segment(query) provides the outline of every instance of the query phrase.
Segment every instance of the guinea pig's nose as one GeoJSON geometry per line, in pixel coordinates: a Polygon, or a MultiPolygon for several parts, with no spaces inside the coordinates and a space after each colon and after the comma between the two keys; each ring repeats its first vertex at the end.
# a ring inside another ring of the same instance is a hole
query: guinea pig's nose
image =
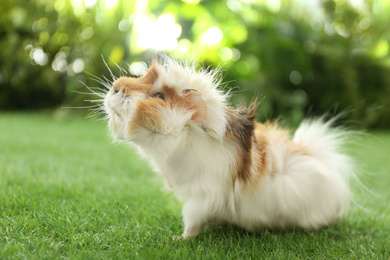
{"type": "Polygon", "coordinates": [[[116,94],[120,91],[121,87],[119,86],[113,86],[112,89],[113,94],[116,94]]]}

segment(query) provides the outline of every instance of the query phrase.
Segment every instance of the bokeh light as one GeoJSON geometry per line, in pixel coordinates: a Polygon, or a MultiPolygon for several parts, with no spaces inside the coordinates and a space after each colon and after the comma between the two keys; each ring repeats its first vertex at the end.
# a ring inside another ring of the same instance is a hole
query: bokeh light
{"type": "Polygon", "coordinates": [[[118,0],[104,0],[105,4],[105,7],[108,9],[110,9],[114,7],[118,4],[118,0]]]}
{"type": "Polygon", "coordinates": [[[210,27],[206,32],[201,35],[201,37],[200,41],[203,46],[213,46],[221,42],[223,35],[222,31],[217,27],[210,27]]]}
{"type": "Polygon", "coordinates": [[[158,50],[175,50],[178,44],[177,38],[181,35],[181,29],[180,25],[175,24],[175,18],[170,14],[165,14],[154,20],[152,17],[145,15],[141,18],[143,22],[138,23],[139,27],[134,29],[139,33],[138,37],[139,37],[137,44],[139,48],[152,48],[158,50]]]}
{"type": "MultiPolygon", "coordinates": [[[[85,72],[100,76],[108,72],[102,57],[115,75],[123,73],[122,67],[132,75],[139,76],[144,74],[147,67],[146,63],[162,51],[179,59],[194,59],[210,67],[223,66],[227,76],[226,80],[233,82],[248,92],[239,92],[238,97],[249,101],[257,91],[268,97],[262,103],[264,115],[275,109],[274,113],[289,113],[292,105],[295,115],[303,113],[309,102],[316,105],[316,109],[323,111],[327,109],[330,101],[340,99],[341,107],[351,107],[356,110],[356,118],[365,118],[365,111],[374,103],[387,108],[388,98],[380,91],[371,92],[367,89],[384,88],[389,85],[387,77],[390,67],[389,22],[390,0],[311,0],[266,0],[262,1],[242,0],[192,0],[170,1],[148,0],[61,0],[51,1],[35,0],[29,1],[15,0],[15,6],[5,7],[1,22],[2,28],[8,28],[2,38],[2,62],[0,66],[0,79],[4,93],[10,89],[21,89],[10,93],[27,93],[20,101],[29,100],[28,91],[45,92],[64,96],[56,101],[67,100],[77,103],[83,102],[75,97],[69,97],[56,89],[81,90],[80,78],[87,78],[85,72]],[[290,95],[298,88],[304,91],[305,95],[290,95]],[[367,98],[363,105],[362,98],[367,98]],[[28,78],[28,84],[23,83],[28,78]],[[47,82],[44,88],[42,82],[47,82]]],[[[369,124],[379,124],[390,120],[390,112],[368,119],[369,124]]]]}

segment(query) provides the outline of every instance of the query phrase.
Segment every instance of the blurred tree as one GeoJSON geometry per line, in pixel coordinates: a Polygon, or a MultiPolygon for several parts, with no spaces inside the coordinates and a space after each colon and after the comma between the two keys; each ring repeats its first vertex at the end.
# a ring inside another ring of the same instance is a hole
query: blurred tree
{"type": "Polygon", "coordinates": [[[113,0],[98,1],[94,0],[37,0],[33,1],[5,0],[0,10],[0,109],[21,109],[55,107],[65,103],[69,106],[85,106],[84,96],[71,91],[86,90],[83,86],[92,75],[111,77],[100,55],[107,59],[108,64],[118,76],[120,71],[115,64],[119,64],[133,75],[140,75],[146,70],[147,62],[160,50],[171,53],[174,57],[183,58],[193,57],[206,66],[216,67],[222,64],[227,88],[233,88],[237,92],[233,99],[234,103],[250,101],[254,95],[260,95],[262,102],[258,110],[261,118],[282,116],[294,124],[300,121],[309,110],[316,114],[328,112],[332,106],[339,105],[339,110],[350,109],[350,119],[358,119],[365,127],[390,126],[390,58],[389,53],[390,31],[390,3],[385,0],[354,1],[350,0],[303,1],[297,0],[258,1],[238,0],[187,0],[177,1],[139,0],[135,1],[113,0]]]}

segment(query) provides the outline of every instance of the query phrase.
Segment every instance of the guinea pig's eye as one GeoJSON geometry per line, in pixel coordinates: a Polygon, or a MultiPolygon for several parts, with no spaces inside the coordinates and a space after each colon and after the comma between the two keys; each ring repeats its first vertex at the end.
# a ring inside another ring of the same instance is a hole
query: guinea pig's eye
{"type": "Polygon", "coordinates": [[[157,93],[156,93],[152,96],[158,98],[159,98],[163,100],[165,100],[165,98],[164,94],[163,94],[159,92],[157,93]]]}

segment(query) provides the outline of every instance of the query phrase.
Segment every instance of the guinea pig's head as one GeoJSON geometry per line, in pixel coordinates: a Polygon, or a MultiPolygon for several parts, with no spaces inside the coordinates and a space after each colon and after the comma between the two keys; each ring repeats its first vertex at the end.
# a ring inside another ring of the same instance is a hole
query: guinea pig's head
{"type": "Polygon", "coordinates": [[[217,139],[222,139],[225,134],[226,124],[226,95],[217,89],[220,82],[216,72],[198,71],[192,66],[180,64],[167,58],[164,62],[153,61],[145,75],[138,78],[122,77],[116,80],[105,98],[104,105],[109,118],[109,127],[114,137],[119,140],[138,142],[149,140],[153,137],[178,136],[184,132],[193,130],[207,134],[217,139]]]}

